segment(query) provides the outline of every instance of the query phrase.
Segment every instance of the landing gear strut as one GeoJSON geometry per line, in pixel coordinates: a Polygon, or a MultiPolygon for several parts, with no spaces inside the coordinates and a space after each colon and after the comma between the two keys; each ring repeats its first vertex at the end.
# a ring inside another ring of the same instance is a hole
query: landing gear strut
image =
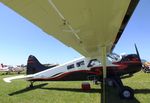
{"type": "Polygon", "coordinates": [[[29,82],[32,83],[28,86],[31,88],[33,88],[34,87],[33,83],[35,82],[33,81],[29,82]]]}
{"type": "Polygon", "coordinates": [[[116,77],[112,79],[113,83],[115,86],[116,87],[119,89],[119,96],[124,99],[132,99],[134,96],[134,90],[131,88],[127,86],[124,86],[120,78],[121,77],[116,77]]]}

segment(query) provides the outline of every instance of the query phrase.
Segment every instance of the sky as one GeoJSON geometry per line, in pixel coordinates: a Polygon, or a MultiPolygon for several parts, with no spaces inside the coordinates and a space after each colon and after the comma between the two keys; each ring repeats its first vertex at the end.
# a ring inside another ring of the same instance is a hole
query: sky
{"type": "MultiPolygon", "coordinates": [[[[49,35],[45,33],[39,28],[16,13],[7,7],[0,3],[0,56],[0,63],[2,63],[8,65],[15,65],[26,64],[29,55],[34,55],[38,58],[41,63],[58,63],[60,64],[81,56],[78,52],[60,42],[56,39],[49,35]]],[[[135,44],[136,43],[138,47],[141,58],[150,61],[150,30],[150,0],[140,0],[140,1],[133,14],[121,37],[114,50],[114,52],[119,53],[117,54],[126,53],[135,53],[134,43],[135,44]]]]}

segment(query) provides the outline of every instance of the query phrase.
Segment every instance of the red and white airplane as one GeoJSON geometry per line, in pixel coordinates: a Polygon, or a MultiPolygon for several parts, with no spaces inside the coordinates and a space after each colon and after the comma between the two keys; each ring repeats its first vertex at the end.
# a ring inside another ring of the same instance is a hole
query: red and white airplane
{"type": "MultiPolygon", "coordinates": [[[[28,59],[27,66],[27,70],[26,74],[28,75],[21,75],[12,77],[4,78],[5,83],[6,82],[10,82],[15,79],[26,79],[26,80],[31,82],[30,88],[31,87],[33,87],[33,83],[37,81],[80,81],[91,80],[95,82],[95,84],[96,84],[103,81],[102,77],[103,73],[103,67],[101,62],[97,59],[92,59],[83,57],[76,59],[73,60],[58,66],[54,66],[50,68],[47,68],[39,62],[35,56],[31,55],[30,55],[28,59]]],[[[108,83],[112,83],[120,89],[120,96],[122,96],[124,98],[132,98],[134,95],[133,91],[130,87],[124,86],[121,80],[121,78],[126,77],[124,78],[133,76],[133,74],[141,70],[141,60],[137,50],[137,54],[128,54],[120,56],[114,53],[108,55],[107,58],[107,80],[109,80],[108,83]],[[129,94],[124,94],[124,92],[126,92],[129,94]]]]}
{"type": "MultiPolygon", "coordinates": [[[[102,93],[104,98],[106,94],[105,92],[106,78],[109,78],[113,80],[114,84],[118,87],[120,91],[120,95],[125,98],[129,98],[133,97],[133,91],[131,88],[123,86],[120,77],[125,74],[132,74],[140,70],[141,66],[141,61],[137,50],[136,48],[137,54],[131,54],[124,56],[118,56],[112,53],[113,50],[124,30],[139,0],[93,0],[95,1],[87,0],[67,0],[63,1],[59,0],[38,0],[34,1],[28,0],[0,0],[2,3],[11,8],[30,21],[42,29],[42,30],[56,38],[68,46],[73,48],[83,55],[84,57],[80,58],[58,66],[33,74],[36,69],[31,67],[32,71],[28,72],[29,75],[20,76],[7,78],[3,79],[7,82],[9,82],[14,79],[24,78],[31,82],[31,87],[33,82],[31,81],[48,80],[84,80],[91,77],[98,81],[102,81],[103,85],[102,86],[103,90],[102,93]],[[113,60],[108,60],[106,55],[109,55],[108,58],[111,58],[113,60]]],[[[32,59],[28,59],[32,63],[32,59]]],[[[102,102],[105,103],[105,98],[102,102]]]]}

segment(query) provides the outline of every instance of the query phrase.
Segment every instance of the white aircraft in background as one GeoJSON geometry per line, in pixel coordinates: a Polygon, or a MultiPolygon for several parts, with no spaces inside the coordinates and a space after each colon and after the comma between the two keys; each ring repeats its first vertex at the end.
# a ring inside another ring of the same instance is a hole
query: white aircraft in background
{"type": "Polygon", "coordinates": [[[10,66],[5,66],[7,65],[0,64],[0,72],[6,72],[6,74],[8,74],[11,68],[10,66]]]}
{"type": "Polygon", "coordinates": [[[0,72],[7,73],[5,74],[10,74],[11,72],[15,72],[19,74],[27,69],[25,68],[27,67],[21,66],[13,66],[0,64],[0,72]]]}
{"type": "Polygon", "coordinates": [[[11,72],[17,72],[15,73],[19,74],[27,69],[26,68],[25,66],[21,66],[17,65],[18,66],[14,66],[11,68],[11,72]]]}
{"type": "MultiPolygon", "coordinates": [[[[38,0],[34,1],[28,0],[0,0],[2,3],[11,8],[30,21],[42,29],[42,30],[56,38],[68,46],[73,48],[84,56],[86,61],[87,57],[89,60],[96,59],[102,62],[103,69],[102,89],[102,93],[103,103],[105,103],[105,89],[107,74],[107,68],[106,70],[107,62],[107,55],[112,53],[113,50],[124,30],[139,0],[102,0],[64,0],[38,0]]],[[[7,81],[14,79],[18,79],[21,78],[29,80],[35,79],[39,80],[39,78],[47,78],[53,76],[57,76],[52,74],[59,71],[53,69],[58,67],[55,67],[50,70],[48,69],[34,74],[22,76],[5,78],[4,80],[7,81]],[[52,73],[50,71],[54,70],[52,73]]],[[[127,98],[131,96],[131,92],[128,88],[122,89],[123,91],[123,95],[127,98]]],[[[140,60],[134,57],[135,61],[139,62],[140,60]]],[[[139,59],[139,57],[138,51],[136,57],[137,55],[139,59]]],[[[65,71],[61,71],[59,75],[65,71]]],[[[119,77],[116,79],[120,81],[119,77]]]]}

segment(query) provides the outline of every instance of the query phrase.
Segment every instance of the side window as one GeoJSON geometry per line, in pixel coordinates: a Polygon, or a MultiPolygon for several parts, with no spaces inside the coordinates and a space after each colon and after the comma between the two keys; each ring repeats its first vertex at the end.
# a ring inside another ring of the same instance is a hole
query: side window
{"type": "Polygon", "coordinates": [[[76,63],[77,67],[82,67],[80,66],[85,65],[84,61],[81,61],[76,63]]]}
{"type": "Polygon", "coordinates": [[[73,69],[74,68],[74,64],[70,64],[72,65],[68,65],[67,67],[68,71],[69,69],[73,69]]]}

